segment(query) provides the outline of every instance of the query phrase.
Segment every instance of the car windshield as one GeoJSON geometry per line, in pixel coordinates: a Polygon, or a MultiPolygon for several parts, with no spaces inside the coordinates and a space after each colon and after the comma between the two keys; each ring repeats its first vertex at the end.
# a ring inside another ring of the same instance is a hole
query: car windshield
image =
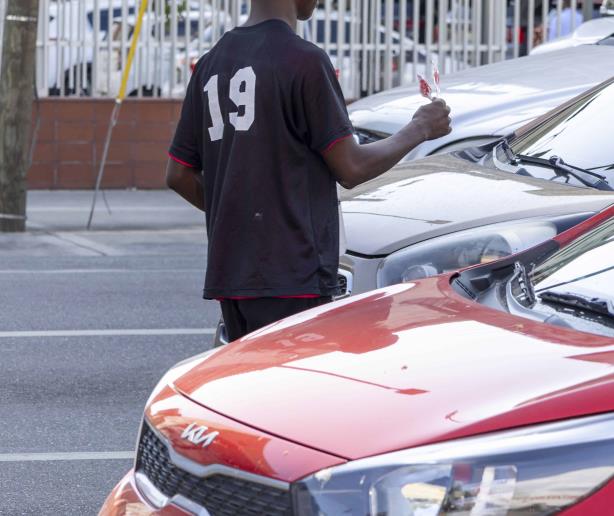
{"type": "Polygon", "coordinates": [[[537,302],[535,309],[541,311],[550,311],[590,320],[614,328],[614,218],[612,218],[556,253],[533,270],[529,275],[537,302]]]}
{"type": "MultiPolygon", "coordinates": [[[[565,108],[533,129],[521,135],[511,142],[511,151],[516,155],[548,160],[562,159],[567,165],[599,174],[611,185],[614,185],[614,150],[611,146],[611,129],[614,116],[614,84],[610,82],[587,96],[565,108]]],[[[526,163],[519,159],[519,166],[525,167],[531,175],[543,176],[543,174],[535,173],[535,169],[547,168],[547,165],[540,166],[530,162],[526,163]]],[[[568,182],[570,178],[561,173],[561,180],[568,182]]]]}

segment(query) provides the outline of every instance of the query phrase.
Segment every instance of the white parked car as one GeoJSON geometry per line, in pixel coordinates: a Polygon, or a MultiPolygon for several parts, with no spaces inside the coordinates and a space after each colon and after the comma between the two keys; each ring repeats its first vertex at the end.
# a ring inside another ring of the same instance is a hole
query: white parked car
{"type": "Polygon", "coordinates": [[[558,50],[584,45],[598,44],[605,45],[614,45],[614,17],[603,17],[594,19],[583,23],[572,33],[535,47],[531,52],[532,55],[547,53],[558,50]]]}
{"type": "MultiPolygon", "coordinates": [[[[45,83],[51,94],[72,93],[88,93],[90,89],[94,51],[96,17],[94,0],[66,0],[62,2],[50,2],[48,8],[48,25],[39,24],[39,40],[47,40],[47,44],[39,45],[38,52],[39,63],[38,82],[39,86],[45,83]]],[[[99,32],[97,37],[100,43],[106,37],[111,20],[122,15],[125,9],[128,14],[134,14],[137,6],[136,0],[109,0],[98,5],[99,32]]]]}

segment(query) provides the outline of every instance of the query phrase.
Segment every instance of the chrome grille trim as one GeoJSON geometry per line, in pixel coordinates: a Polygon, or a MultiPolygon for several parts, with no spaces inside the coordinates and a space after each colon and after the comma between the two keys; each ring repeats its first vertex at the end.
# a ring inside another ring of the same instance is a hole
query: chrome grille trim
{"type": "Polygon", "coordinates": [[[170,461],[179,468],[198,477],[204,478],[218,474],[222,474],[231,477],[256,483],[284,491],[289,491],[290,487],[289,483],[254,474],[219,464],[214,464],[205,466],[194,461],[178,453],[170,444],[167,438],[157,430],[153,424],[144,418],[144,424],[147,424],[149,428],[164,445],[168,450],[170,461]]]}
{"type": "Polygon", "coordinates": [[[341,277],[343,278],[340,283],[345,285],[345,287],[340,295],[334,296],[334,300],[344,299],[345,298],[351,296],[353,288],[353,273],[345,269],[339,268],[338,271],[338,278],[341,277]]]}
{"type": "Polygon", "coordinates": [[[175,495],[172,497],[168,497],[159,491],[147,477],[144,473],[135,472],[135,484],[141,495],[152,505],[158,510],[173,504],[197,516],[212,516],[205,508],[181,495],[175,495]]]}

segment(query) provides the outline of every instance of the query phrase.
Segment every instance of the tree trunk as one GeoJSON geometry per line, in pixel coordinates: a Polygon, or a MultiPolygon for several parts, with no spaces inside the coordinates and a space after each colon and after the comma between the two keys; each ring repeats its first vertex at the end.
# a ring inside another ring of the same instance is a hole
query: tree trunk
{"type": "Polygon", "coordinates": [[[0,75],[0,231],[25,231],[26,192],[25,177],[27,171],[31,136],[31,119],[35,74],[35,57],[37,30],[37,21],[39,0],[6,0],[0,75]]]}

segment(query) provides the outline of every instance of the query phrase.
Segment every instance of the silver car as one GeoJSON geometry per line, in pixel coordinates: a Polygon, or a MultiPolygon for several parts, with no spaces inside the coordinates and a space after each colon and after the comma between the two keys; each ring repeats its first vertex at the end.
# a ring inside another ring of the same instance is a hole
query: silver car
{"type": "MultiPolygon", "coordinates": [[[[345,222],[347,252],[340,258],[339,281],[345,296],[495,260],[534,246],[577,224],[614,203],[614,149],[611,144],[611,128],[614,117],[614,77],[496,142],[399,165],[389,172],[344,194],[342,205],[345,222]]],[[[217,344],[224,342],[222,324],[216,337],[217,344]]]]}
{"type": "MultiPolygon", "coordinates": [[[[467,70],[442,77],[442,97],[452,109],[452,133],[445,137],[421,144],[405,158],[414,159],[489,142],[512,132],[520,126],[552,109],[611,76],[614,69],[614,46],[596,44],[570,48],[541,55],[534,55],[467,70]]],[[[393,89],[358,101],[349,106],[350,116],[361,142],[365,143],[385,137],[396,132],[410,121],[417,108],[428,101],[421,96],[416,86],[393,89]]]]}
{"type": "Polygon", "coordinates": [[[343,206],[348,251],[341,258],[341,271],[347,294],[364,292],[375,288],[429,276],[506,256],[540,243],[614,203],[614,148],[611,144],[611,129],[614,118],[614,77],[496,142],[397,166],[389,173],[346,193],[343,206]]]}

